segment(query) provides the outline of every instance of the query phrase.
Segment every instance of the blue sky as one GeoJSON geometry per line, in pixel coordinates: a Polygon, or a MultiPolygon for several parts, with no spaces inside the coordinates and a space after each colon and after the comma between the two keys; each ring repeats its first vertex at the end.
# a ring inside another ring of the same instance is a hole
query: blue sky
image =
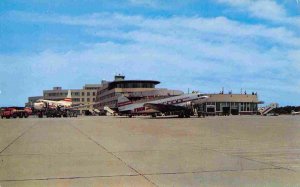
{"type": "Polygon", "coordinates": [[[172,89],[189,90],[197,90],[203,92],[217,93],[224,87],[226,92],[231,90],[235,93],[239,93],[241,89],[251,92],[258,92],[260,99],[266,102],[277,102],[281,105],[300,105],[300,4],[295,0],[283,0],[279,1],[263,0],[217,0],[213,1],[197,0],[167,0],[163,1],[155,0],[112,0],[108,1],[94,0],[25,0],[1,0],[0,5],[0,106],[17,105],[24,105],[28,96],[41,95],[43,89],[50,89],[54,86],[61,86],[65,88],[80,88],[86,83],[99,83],[102,79],[111,80],[116,73],[126,74],[127,79],[154,79],[162,82],[160,86],[172,89]]]}

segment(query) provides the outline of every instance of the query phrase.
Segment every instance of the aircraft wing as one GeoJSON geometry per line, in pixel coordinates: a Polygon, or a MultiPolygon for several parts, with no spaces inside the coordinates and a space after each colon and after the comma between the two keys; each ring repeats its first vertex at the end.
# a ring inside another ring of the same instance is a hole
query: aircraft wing
{"type": "Polygon", "coordinates": [[[185,109],[186,108],[182,106],[178,106],[167,104],[158,104],[150,103],[146,103],[145,102],[144,107],[147,107],[161,112],[165,112],[176,111],[185,109]]]}
{"type": "Polygon", "coordinates": [[[85,104],[81,104],[74,106],[68,107],[68,109],[74,109],[83,108],[89,106],[95,105],[99,103],[100,102],[94,102],[96,103],[85,104]]]}

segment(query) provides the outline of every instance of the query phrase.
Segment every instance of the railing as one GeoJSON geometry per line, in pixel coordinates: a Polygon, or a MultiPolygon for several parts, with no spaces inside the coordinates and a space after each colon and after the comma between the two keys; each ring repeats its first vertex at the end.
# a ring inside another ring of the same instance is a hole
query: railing
{"type": "Polygon", "coordinates": [[[271,104],[265,107],[260,108],[258,111],[259,111],[261,115],[266,115],[275,108],[279,107],[278,106],[278,104],[276,103],[271,103],[271,104]]]}

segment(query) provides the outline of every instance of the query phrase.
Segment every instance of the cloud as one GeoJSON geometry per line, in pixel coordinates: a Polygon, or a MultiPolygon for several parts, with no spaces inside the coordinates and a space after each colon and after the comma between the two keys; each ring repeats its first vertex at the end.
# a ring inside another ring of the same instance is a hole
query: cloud
{"type": "Polygon", "coordinates": [[[277,20],[287,16],[286,13],[285,9],[274,1],[272,0],[242,0],[244,1],[236,0],[218,0],[218,2],[230,5],[231,6],[238,8],[240,8],[247,11],[253,16],[269,20],[277,20]]]}
{"type": "MultiPolygon", "coordinates": [[[[115,13],[97,13],[77,16],[52,15],[31,13],[16,11],[11,11],[2,16],[2,19],[13,20],[19,20],[40,23],[61,24],[75,26],[81,26],[89,28],[97,28],[96,35],[105,35],[111,38],[117,38],[126,39],[126,37],[134,38],[136,36],[129,36],[127,32],[123,32],[124,29],[128,31],[147,30],[150,32],[162,34],[174,30],[183,30],[190,33],[197,32],[208,33],[211,35],[226,37],[233,39],[249,38],[251,40],[254,38],[265,38],[273,42],[282,44],[300,46],[300,38],[296,36],[293,32],[281,26],[277,27],[268,27],[264,25],[256,24],[247,24],[238,22],[224,17],[206,18],[194,16],[195,17],[181,17],[175,16],[168,18],[161,17],[151,18],[147,18],[137,15],[127,15],[115,13]],[[111,36],[114,34],[118,36],[111,36]]],[[[89,29],[89,34],[93,34],[93,30],[89,29]]],[[[133,35],[137,33],[132,32],[133,35]]],[[[211,37],[214,39],[217,37],[211,37]]]]}
{"type": "Polygon", "coordinates": [[[28,12],[16,11],[9,11],[11,12],[4,13],[1,17],[8,20],[15,21],[36,22],[41,23],[63,24],[77,26],[82,26],[95,27],[95,26],[108,28],[121,27],[132,22],[135,23],[142,21],[141,16],[131,16],[123,15],[116,13],[96,13],[78,16],[69,16],[54,14],[51,15],[47,14],[41,14],[28,12]]]}
{"type": "MultiPolygon", "coordinates": [[[[284,6],[283,6],[279,4],[274,0],[245,0],[241,1],[237,0],[218,0],[219,3],[226,4],[236,9],[246,12],[250,14],[250,16],[266,20],[271,21],[275,23],[283,23],[299,27],[300,23],[300,17],[298,16],[289,16],[287,11],[284,6]]],[[[297,3],[295,0],[295,5],[296,7],[297,3]]]]}
{"type": "Polygon", "coordinates": [[[158,2],[153,0],[129,0],[129,3],[133,5],[140,6],[146,6],[155,7],[159,7],[158,2]]]}
{"type": "Polygon", "coordinates": [[[139,15],[128,15],[112,13],[101,13],[78,16],[53,15],[35,14],[23,12],[9,12],[1,19],[13,19],[41,24],[58,24],[79,27],[87,35],[102,39],[101,42],[92,42],[78,41],[82,47],[58,53],[54,50],[47,50],[35,54],[21,55],[1,55],[0,64],[12,62],[7,68],[0,70],[2,78],[10,74],[21,61],[24,69],[17,72],[27,72],[22,75],[25,79],[26,84],[20,80],[16,80],[20,85],[27,85],[34,79],[36,85],[45,86],[45,81],[49,85],[59,84],[64,79],[65,85],[74,86],[76,82],[84,84],[91,80],[100,79],[110,80],[115,73],[125,73],[129,79],[156,79],[162,81],[162,86],[185,90],[189,88],[209,92],[216,92],[223,86],[238,93],[241,87],[250,91],[258,91],[264,93],[269,101],[279,93],[284,93],[279,98],[286,103],[292,103],[292,98],[285,98],[286,93],[300,94],[299,83],[291,81],[297,79],[300,72],[297,52],[300,50],[300,39],[299,35],[283,26],[268,26],[260,24],[249,24],[236,21],[223,17],[206,18],[197,16],[189,17],[184,16],[162,17],[147,17],[139,15]]]}
{"type": "Polygon", "coordinates": [[[299,48],[295,50],[291,50],[288,52],[288,56],[289,60],[293,62],[295,67],[300,71],[300,50],[299,48]]]}

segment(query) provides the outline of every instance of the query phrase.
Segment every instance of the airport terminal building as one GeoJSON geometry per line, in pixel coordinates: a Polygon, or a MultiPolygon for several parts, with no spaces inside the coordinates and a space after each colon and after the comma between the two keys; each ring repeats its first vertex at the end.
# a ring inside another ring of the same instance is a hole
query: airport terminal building
{"type": "Polygon", "coordinates": [[[102,81],[102,84],[97,91],[96,102],[97,103],[94,107],[100,110],[100,111],[104,109],[104,105],[114,110],[117,110],[117,101],[119,96],[123,95],[127,97],[132,101],[143,100],[141,99],[150,100],[164,98],[183,94],[183,91],[164,89],[166,88],[155,88],[161,82],[153,80],[125,80],[125,76],[121,75],[116,75],[114,81],[109,82],[105,81],[102,81]]]}
{"type": "Polygon", "coordinates": [[[221,94],[204,94],[209,96],[209,98],[204,101],[200,102],[197,103],[199,110],[204,112],[208,114],[209,115],[252,115],[257,114],[258,108],[258,104],[262,104],[264,102],[259,101],[256,93],[248,94],[234,94],[228,93],[230,94],[225,94],[219,93],[221,94]]]}

